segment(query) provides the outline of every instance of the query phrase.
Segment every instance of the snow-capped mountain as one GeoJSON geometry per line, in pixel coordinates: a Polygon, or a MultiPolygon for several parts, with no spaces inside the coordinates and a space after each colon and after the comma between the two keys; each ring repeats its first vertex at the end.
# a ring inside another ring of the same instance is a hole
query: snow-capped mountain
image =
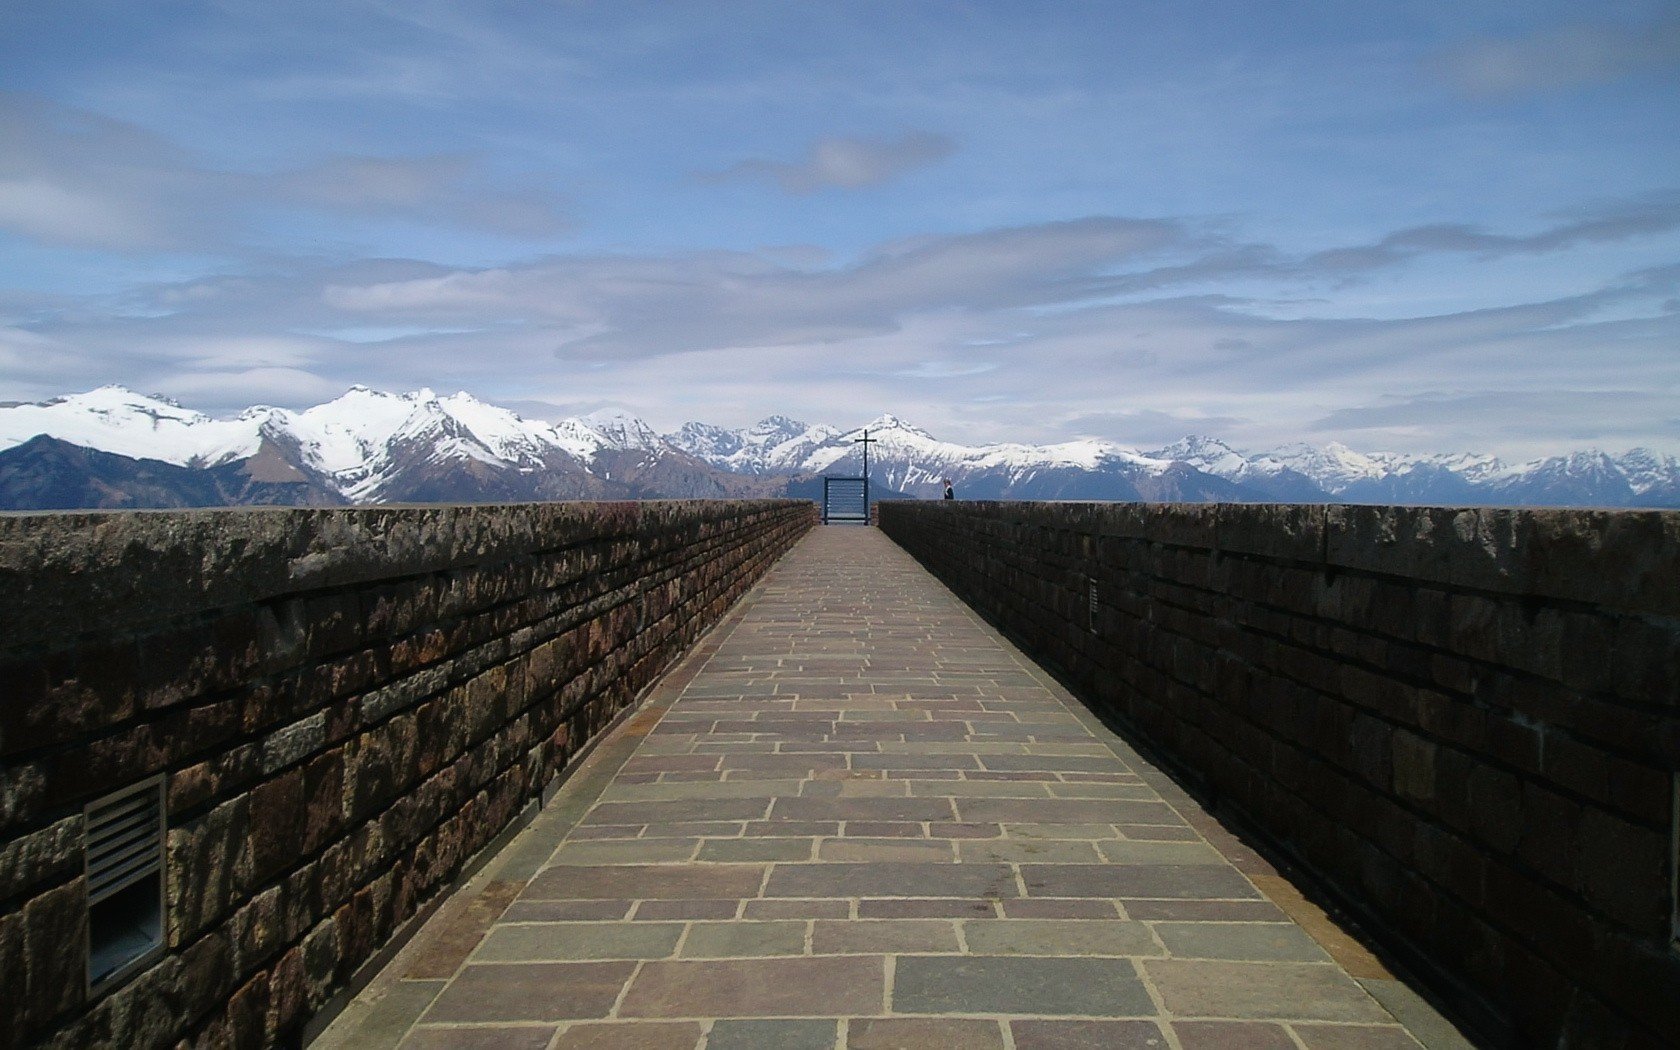
{"type": "Polygon", "coordinates": [[[300,411],[258,406],[222,420],[117,386],[39,403],[0,406],[0,508],[514,501],[543,499],[815,495],[819,474],[860,474],[867,430],[871,475],[882,495],[937,496],[948,477],[964,498],[1327,502],[1680,507],[1680,459],[1637,448],[1620,456],[1587,450],[1511,466],[1487,455],[1362,453],[1340,444],[1295,444],[1249,455],[1213,437],[1192,437],[1146,452],[1096,438],[1042,445],[1015,443],[968,445],[946,442],[891,414],[852,430],[773,416],[740,430],[693,422],[666,436],[631,414],[614,410],[553,423],[531,420],[462,392],[442,397],[427,389],[398,395],[356,386],[334,400],[300,411]]]}

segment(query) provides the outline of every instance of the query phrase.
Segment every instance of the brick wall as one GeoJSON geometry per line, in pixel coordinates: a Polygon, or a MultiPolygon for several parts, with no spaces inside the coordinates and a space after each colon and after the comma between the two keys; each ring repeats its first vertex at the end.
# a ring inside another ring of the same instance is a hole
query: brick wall
{"type": "Polygon", "coordinates": [[[1400,958],[1421,969],[1492,1042],[1524,1046],[1680,1046],[1680,956],[1671,948],[1673,783],[1680,760],[1680,513],[1356,507],[891,502],[880,504],[882,528],[982,613],[1055,668],[1096,707],[1118,719],[1370,922],[1400,958]]]}
{"type": "Polygon", "coordinates": [[[579,751],[815,521],[809,502],[691,502],[0,516],[0,1045],[231,1046],[295,1043],[311,1014],[533,800],[579,751]],[[167,775],[167,953],[133,980],[90,1003],[86,996],[87,941],[82,812],[87,801],[158,772],[167,775]]]}

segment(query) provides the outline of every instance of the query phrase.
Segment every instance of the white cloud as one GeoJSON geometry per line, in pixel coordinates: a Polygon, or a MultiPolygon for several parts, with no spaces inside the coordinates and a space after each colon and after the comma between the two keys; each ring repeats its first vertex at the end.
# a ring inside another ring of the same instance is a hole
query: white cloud
{"type": "Polygon", "coordinates": [[[829,189],[855,190],[884,184],[916,169],[942,161],[956,151],[956,144],[945,136],[924,132],[910,132],[891,138],[822,137],[815,141],[799,161],[787,162],[758,158],[744,160],[720,172],[699,175],[702,181],[715,182],[746,178],[769,178],[791,195],[806,195],[829,189]]]}
{"type": "Polygon", "coordinates": [[[1436,69],[1461,89],[1477,95],[1509,95],[1605,83],[1650,70],[1680,68],[1680,19],[1639,25],[1576,25],[1501,39],[1479,39],[1450,50],[1435,60],[1436,69]]]}
{"type": "Polygon", "coordinates": [[[355,221],[397,218],[426,226],[480,230],[521,238],[549,238],[570,228],[560,197],[539,183],[494,178],[477,159],[464,155],[382,157],[342,155],[288,170],[264,173],[215,170],[160,137],[132,125],[20,95],[0,93],[0,222],[0,227],[40,243],[122,251],[205,250],[225,252],[261,242],[261,226],[278,215],[317,214],[355,221]]]}

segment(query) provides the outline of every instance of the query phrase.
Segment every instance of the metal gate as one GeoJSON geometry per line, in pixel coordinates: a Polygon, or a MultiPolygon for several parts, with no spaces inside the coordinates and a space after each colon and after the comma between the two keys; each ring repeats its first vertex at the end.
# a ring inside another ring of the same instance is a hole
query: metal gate
{"type": "Polygon", "coordinates": [[[868,480],[863,477],[824,477],[823,522],[855,522],[867,524],[869,520],[868,480]]]}

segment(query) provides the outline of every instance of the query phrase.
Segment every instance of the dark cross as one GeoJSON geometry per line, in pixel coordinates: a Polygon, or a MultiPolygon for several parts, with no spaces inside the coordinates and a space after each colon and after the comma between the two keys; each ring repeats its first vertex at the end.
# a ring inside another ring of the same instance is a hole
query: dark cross
{"type": "Polygon", "coordinates": [[[880,440],[869,437],[869,432],[866,427],[862,432],[862,437],[855,439],[853,443],[861,443],[863,447],[864,507],[864,515],[865,523],[869,521],[869,458],[868,448],[869,444],[874,443],[880,440]]]}

